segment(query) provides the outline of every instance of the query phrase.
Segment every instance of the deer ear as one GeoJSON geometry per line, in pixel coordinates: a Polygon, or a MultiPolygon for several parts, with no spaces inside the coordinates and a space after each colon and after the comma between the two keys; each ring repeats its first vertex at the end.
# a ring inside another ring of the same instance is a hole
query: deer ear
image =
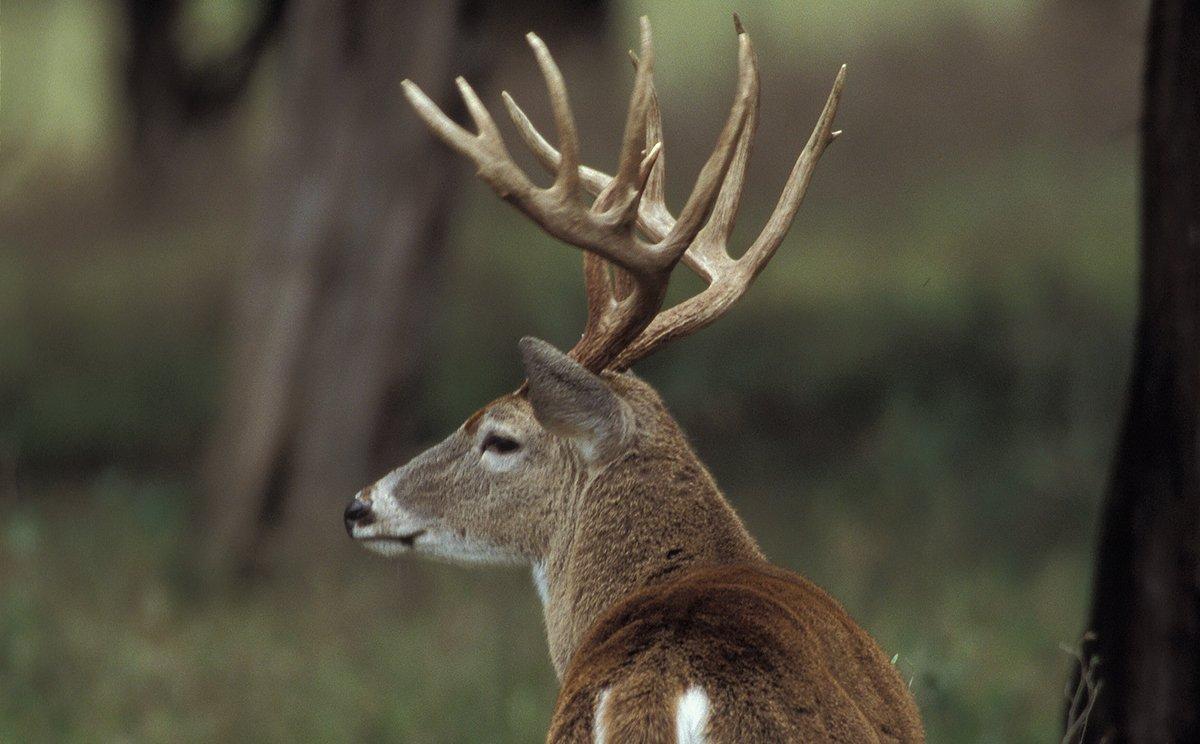
{"type": "Polygon", "coordinates": [[[538,423],[550,433],[575,440],[586,457],[591,463],[608,461],[620,453],[631,431],[630,415],[626,406],[603,379],[545,341],[531,337],[523,337],[519,344],[528,381],[528,397],[538,423]]]}

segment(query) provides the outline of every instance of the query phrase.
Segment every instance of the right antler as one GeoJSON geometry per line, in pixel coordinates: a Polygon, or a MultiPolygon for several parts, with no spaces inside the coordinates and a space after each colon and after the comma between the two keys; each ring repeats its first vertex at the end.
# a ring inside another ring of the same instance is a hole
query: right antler
{"type": "Polygon", "coordinates": [[[758,82],[748,36],[739,32],[739,75],[735,101],[713,152],[705,164],[679,217],[650,237],[651,243],[638,236],[634,226],[648,194],[661,202],[661,182],[654,184],[655,163],[662,146],[655,142],[642,154],[648,111],[654,105],[652,81],[653,52],[649,19],[641,18],[641,50],[616,175],[597,188],[590,177],[584,176],[585,187],[597,197],[590,207],[582,205],[578,136],[562,75],[542,41],[533,33],[527,35],[549,90],[559,143],[558,151],[546,144],[554,154],[555,182],[548,188],[537,188],[513,161],[493,120],[469,85],[460,77],[456,81],[479,134],[471,134],[453,122],[411,81],[403,81],[405,94],[423,120],[447,145],[474,161],[484,182],[553,236],[588,251],[589,322],[583,337],[571,353],[585,367],[597,372],[609,366],[651,324],[663,302],[671,271],[700,233],[717,199],[748,117],[758,82]],[[625,272],[620,287],[601,300],[598,291],[602,277],[607,284],[605,260],[625,272]]]}
{"type": "MultiPolygon", "coordinates": [[[[756,74],[750,93],[753,99],[736,145],[733,160],[725,176],[711,216],[682,257],[683,262],[708,284],[706,289],[658,315],[613,361],[612,369],[623,370],[671,340],[693,333],[721,317],[742,295],[778,249],[805,195],[817,162],[827,145],[841,133],[831,130],[845,79],[845,65],[840,69],[818,121],[789,176],[779,200],[763,231],[739,259],[731,257],[726,243],[733,228],[740,199],[752,141],[757,124],[758,82],[756,74]]],[[[646,148],[658,152],[638,209],[637,227],[653,241],[671,232],[678,223],[665,205],[663,185],[665,162],[661,149],[662,133],[658,102],[651,82],[645,132],[646,148]]],[[[589,326],[601,322],[597,317],[628,291],[620,279],[614,284],[606,267],[589,254],[585,258],[585,272],[589,301],[589,326]]],[[[540,134],[510,96],[504,95],[509,112],[526,143],[542,165],[552,170],[561,167],[562,157],[540,134]]],[[[614,180],[608,175],[582,165],[579,169],[582,186],[592,194],[603,193],[614,180]]],[[[747,37],[736,15],[735,22],[740,39],[747,37]]]]}

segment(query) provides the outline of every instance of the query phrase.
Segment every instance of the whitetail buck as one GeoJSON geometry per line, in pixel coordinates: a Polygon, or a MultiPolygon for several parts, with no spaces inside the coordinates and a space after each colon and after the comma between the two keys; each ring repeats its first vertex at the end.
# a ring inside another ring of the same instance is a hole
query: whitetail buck
{"type": "Polygon", "coordinates": [[[466,81],[457,81],[479,134],[469,133],[447,118],[414,84],[405,80],[404,91],[420,116],[445,143],[474,162],[482,179],[550,234],[583,250],[589,313],[584,334],[568,355],[533,337],[520,342],[527,380],[517,391],[489,403],[441,443],[357,494],[344,514],[352,538],[384,555],[416,553],[457,561],[530,565],[543,604],[551,659],[562,684],[548,742],[915,742],[924,736],[911,694],[883,652],[831,597],[805,579],[768,563],[653,389],[626,370],[668,340],[690,334],[726,312],[773,255],[794,217],[820,155],[837,134],[831,128],[843,84],[844,68],[764,230],[742,257],[734,260],[725,248],[740,198],[756,118],[758,77],[750,40],[738,23],[739,67],[736,98],[719,140],[677,218],[665,207],[660,117],[652,79],[653,54],[649,24],[643,18],[635,84],[614,177],[580,165],[577,135],[562,76],[540,38],[527,36],[549,89],[559,142],[557,150],[543,139],[508,95],[503,98],[525,142],[556,178],[549,188],[536,187],[512,161],[496,125],[466,81]],[[707,282],[706,290],[660,313],[671,270],[680,260],[707,282]]]}

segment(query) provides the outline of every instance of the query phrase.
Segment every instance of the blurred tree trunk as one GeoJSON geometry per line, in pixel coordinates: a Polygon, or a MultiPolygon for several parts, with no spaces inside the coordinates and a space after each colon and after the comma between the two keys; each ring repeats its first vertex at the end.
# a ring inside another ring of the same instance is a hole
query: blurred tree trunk
{"type": "Polygon", "coordinates": [[[224,113],[242,96],[263,54],[277,35],[288,0],[246,0],[256,5],[256,17],[240,43],[227,55],[194,65],[187,60],[180,45],[179,26],[188,0],[121,0],[127,45],[123,63],[125,92],[129,107],[132,142],[141,162],[154,174],[170,167],[183,133],[224,113]]]}
{"type": "MultiPolygon", "coordinates": [[[[414,412],[429,350],[448,220],[464,165],[428,133],[401,95],[399,80],[411,76],[453,116],[460,111],[451,76],[462,73],[478,84],[498,61],[487,52],[499,44],[482,42],[484,1],[292,0],[284,25],[282,74],[286,76],[275,161],[263,203],[262,231],[240,292],[228,399],[208,457],[201,553],[208,573],[215,578],[270,563],[273,556],[305,555],[332,566],[331,553],[349,544],[341,528],[341,510],[355,491],[400,462],[414,439],[414,412]]],[[[572,28],[587,42],[601,39],[606,6],[602,0],[525,1],[493,10],[487,24],[506,33],[516,24],[550,30],[549,40],[572,28]]],[[[574,54],[588,53],[588,44],[575,45],[574,54]]],[[[508,46],[523,51],[514,32],[508,46]]]]}
{"type": "Polygon", "coordinates": [[[1200,0],[1155,0],[1151,10],[1142,130],[1142,241],[1141,296],[1134,367],[1124,423],[1120,437],[1103,521],[1090,627],[1093,637],[1084,652],[1097,658],[1101,686],[1086,732],[1086,742],[1200,742],[1200,0]]]}
{"type": "Polygon", "coordinates": [[[283,98],[274,160],[262,206],[261,233],[245,276],[238,305],[228,401],[208,460],[204,552],[207,568],[220,574],[250,567],[268,537],[286,552],[324,553],[346,539],[339,526],[342,503],[397,454],[398,443],[408,440],[409,415],[427,348],[437,293],[437,275],[457,166],[409,111],[398,84],[408,75],[436,95],[449,90],[450,69],[463,70],[471,35],[461,3],[439,0],[398,3],[381,0],[295,0],[285,21],[283,98]]]}

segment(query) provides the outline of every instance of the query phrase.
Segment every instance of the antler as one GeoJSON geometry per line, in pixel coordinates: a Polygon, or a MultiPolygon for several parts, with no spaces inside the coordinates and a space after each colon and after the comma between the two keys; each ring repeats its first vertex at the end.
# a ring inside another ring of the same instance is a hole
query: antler
{"type": "MultiPolygon", "coordinates": [[[[403,81],[404,93],[422,119],[448,146],[475,162],[480,178],[552,236],[587,251],[589,310],[587,329],[571,353],[581,364],[597,372],[609,366],[651,324],[663,302],[671,271],[700,233],[718,197],[748,117],[758,80],[748,36],[740,32],[737,94],[714,151],[702,169],[679,217],[646,241],[635,230],[662,146],[655,143],[642,152],[648,113],[653,103],[653,52],[649,20],[641,18],[641,51],[616,174],[600,186],[580,168],[578,136],[562,75],[542,41],[533,33],[526,35],[548,87],[559,141],[558,151],[546,144],[554,154],[554,183],[548,188],[537,188],[511,159],[496,125],[469,84],[460,77],[456,81],[478,133],[473,135],[453,122],[411,81],[403,81]],[[606,261],[624,272],[619,295],[614,290],[601,297],[601,285],[608,283],[606,261]],[[581,204],[581,183],[596,198],[590,207],[581,204]]],[[[516,106],[504,95],[511,112],[516,106]]]]}
{"type": "MultiPolygon", "coordinates": [[[[841,133],[831,129],[843,88],[846,68],[842,65],[816,125],[789,176],[775,208],[759,236],[738,260],[731,257],[726,243],[733,228],[741,196],[753,136],[757,127],[758,82],[756,74],[751,91],[752,101],[736,145],[733,160],[723,180],[712,214],[683,255],[682,261],[708,284],[707,289],[660,313],[616,358],[611,368],[623,370],[671,340],[691,334],[721,317],[742,295],[773,256],[787,232],[808,188],[817,162],[827,145],[841,133]]],[[[636,225],[651,241],[671,232],[677,222],[666,207],[663,190],[665,162],[661,149],[662,133],[657,99],[651,82],[645,132],[646,148],[660,152],[651,169],[638,210],[636,225]]],[[[543,166],[554,170],[563,162],[558,152],[545,140],[511,98],[505,97],[509,113],[526,143],[543,166]]],[[[589,300],[589,328],[593,323],[593,303],[605,307],[621,294],[622,284],[612,285],[606,268],[589,255],[584,258],[589,300]]],[[[582,165],[578,170],[582,186],[592,194],[603,193],[613,180],[608,175],[582,165]]],[[[738,17],[734,17],[740,40],[747,37],[738,17]]]]}

